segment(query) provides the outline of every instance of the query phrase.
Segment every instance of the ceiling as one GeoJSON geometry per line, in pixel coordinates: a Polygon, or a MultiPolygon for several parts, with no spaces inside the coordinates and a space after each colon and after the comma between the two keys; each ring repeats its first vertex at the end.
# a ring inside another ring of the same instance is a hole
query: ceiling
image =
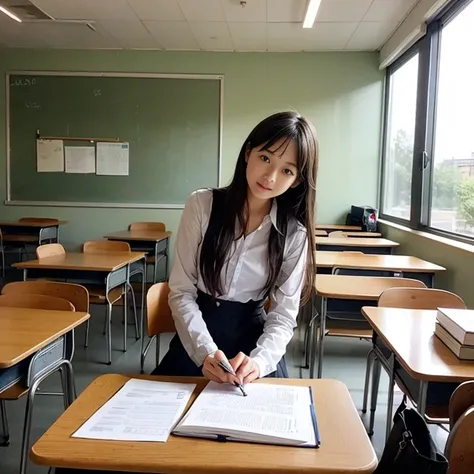
{"type": "Polygon", "coordinates": [[[0,4],[12,8],[21,4],[32,4],[54,20],[28,20],[27,15],[23,13],[24,23],[19,23],[0,13],[0,46],[9,47],[85,49],[138,49],[171,50],[249,51],[374,51],[380,49],[419,0],[322,0],[316,22],[312,29],[302,29],[307,0],[247,0],[243,7],[238,0],[0,0],[0,4]]]}

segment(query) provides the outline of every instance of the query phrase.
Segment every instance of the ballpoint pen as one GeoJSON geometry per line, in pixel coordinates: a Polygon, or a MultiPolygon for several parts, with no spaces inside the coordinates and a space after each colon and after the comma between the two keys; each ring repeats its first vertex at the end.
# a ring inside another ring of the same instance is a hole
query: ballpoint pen
{"type": "MultiPolygon", "coordinates": [[[[234,376],[236,376],[236,375],[231,365],[226,361],[219,361],[218,364],[223,370],[230,374],[234,376]]],[[[247,394],[243,387],[243,385],[237,382],[234,382],[234,385],[239,388],[242,393],[243,396],[247,396],[247,394]]]]}

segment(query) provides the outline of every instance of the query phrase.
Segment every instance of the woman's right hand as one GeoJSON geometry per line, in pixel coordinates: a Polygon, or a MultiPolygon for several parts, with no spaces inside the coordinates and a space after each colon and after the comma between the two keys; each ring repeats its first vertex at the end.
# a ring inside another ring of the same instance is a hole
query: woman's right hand
{"type": "Polygon", "coordinates": [[[223,361],[227,360],[225,355],[222,351],[218,350],[213,354],[207,356],[204,361],[202,368],[202,372],[205,377],[215,382],[220,383],[229,383],[233,385],[235,381],[239,381],[238,378],[226,372],[218,365],[219,361],[223,361]]]}

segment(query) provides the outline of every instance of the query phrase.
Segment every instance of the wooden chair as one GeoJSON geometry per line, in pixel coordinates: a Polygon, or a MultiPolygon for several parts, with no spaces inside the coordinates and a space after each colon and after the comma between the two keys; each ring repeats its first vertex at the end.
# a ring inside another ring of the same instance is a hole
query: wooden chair
{"type": "Polygon", "coordinates": [[[461,384],[456,388],[451,397],[449,404],[449,417],[451,431],[454,427],[454,426],[460,417],[466,410],[474,405],[474,380],[468,381],[461,384]]]}
{"type": "MultiPolygon", "coordinates": [[[[25,420],[23,430],[21,455],[20,464],[20,473],[26,472],[26,465],[29,451],[28,447],[31,427],[31,421],[36,390],[37,386],[31,391],[21,380],[10,386],[5,390],[0,393],[0,415],[3,434],[0,438],[3,445],[9,445],[9,433],[5,401],[16,401],[29,392],[28,400],[26,405],[25,414],[25,420]]],[[[74,306],[68,300],[57,297],[44,295],[16,293],[12,291],[7,294],[0,295],[0,306],[7,307],[32,308],[54,311],[75,311],[74,306]]],[[[64,365],[68,366],[70,377],[72,377],[72,369],[70,359],[57,369],[61,374],[64,402],[66,408],[74,397],[75,399],[75,389],[73,381],[72,383],[72,393],[68,390],[67,381],[64,371],[64,365]]],[[[42,392],[43,395],[57,395],[57,393],[52,394],[50,393],[42,392]]],[[[28,366],[25,365],[24,370],[28,371],[28,366]]]]}
{"type": "Polygon", "coordinates": [[[15,294],[4,294],[0,295],[0,307],[9,307],[32,308],[48,310],[70,311],[74,311],[75,309],[72,303],[65,299],[50,296],[31,294],[15,294]]]}
{"type": "Polygon", "coordinates": [[[167,282],[155,283],[147,292],[147,334],[150,339],[147,345],[141,354],[140,367],[140,372],[143,373],[145,359],[151,344],[156,338],[156,352],[155,354],[156,366],[158,366],[160,359],[160,335],[164,333],[176,332],[174,321],[172,317],[171,310],[168,303],[168,298],[170,290],[167,282]]]}
{"type": "Polygon", "coordinates": [[[454,425],[449,434],[445,449],[445,454],[449,463],[449,474],[472,474],[474,465],[474,404],[461,414],[454,425]]]}
{"type": "MultiPolygon", "coordinates": [[[[132,306],[134,314],[135,330],[135,334],[136,340],[140,339],[134,291],[131,285],[127,284],[126,286],[119,287],[111,290],[107,296],[105,292],[105,287],[100,287],[93,285],[86,285],[90,295],[90,304],[107,304],[107,317],[105,323],[105,334],[107,335],[108,347],[111,348],[111,324],[112,306],[116,303],[121,302],[126,292],[130,292],[132,299],[132,306]]],[[[98,240],[96,241],[86,241],[83,245],[83,252],[89,254],[99,254],[119,252],[131,252],[130,246],[127,242],[107,240],[98,240]]],[[[128,321],[127,312],[128,308],[124,304],[124,316],[123,351],[127,351],[127,329],[128,321]]],[[[86,328],[85,343],[85,347],[88,347],[89,323],[86,328]]],[[[109,353],[109,358],[108,365],[111,365],[111,358],[109,353]]]]}
{"type": "Polygon", "coordinates": [[[74,307],[76,311],[89,313],[89,294],[87,290],[84,286],[72,283],[67,283],[44,280],[38,280],[34,281],[21,281],[9,283],[2,288],[1,295],[41,295],[61,298],[70,302],[74,307]]]}
{"type": "Polygon", "coordinates": [[[330,232],[328,235],[329,238],[346,238],[348,237],[347,233],[346,233],[342,231],[332,231],[334,232],[330,232]]]}
{"type": "Polygon", "coordinates": [[[438,307],[466,309],[466,306],[463,300],[457,295],[448,291],[438,289],[426,288],[392,288],[383,292],[380,296],[378,302],[378,306],[396,308],[421,309],[437,309],[438,307]]]}
{"type": "MultiPolygon", "coordinates": [[[[440,307],[448,308],[467,309],[464,301],[457,295],[448,291],[430,288],[391,288],[383,292],[380,296],[378,302],[378,306],[383,307],[428,310],[435,310],[440,307]]],[[[368,390],[371,377],[372,379],[373,390],[378,390],[380,375],[380,371],[376,374],[371,374],[372,365],[375,360],[375,354],[372,348],[367,355],[366,375],[365,380],[362,412],[365,413],[367,408],[368,394],[368,390]]],[[[376,406],[371,408],[371,413],[369,425],[369,434],[373,433],[376,406]]],[[[391,413],[392,407],[389,405],[389,420],[391,417],[391,413]]],[[[389,391],[394,388],[389,387],[389,391]]],[[[376,405],[376,399],[373,404],[376,405]]]]}
{"type": "Polygon", "coordinates": [[[0,246],[1,266],[1,272],[2,278],[5,278],[5,258],[3,242],[3,235],[1,229],[0,230],[0,246]]]}
{"type": "Polygon", "coordinates": [[[129,230],[138,230],[145,231],[149,230],[158,231],[166,231],[166,227],[164,223],[160,222],[135,222],[131,224],[130,223],[129,230]]]}
{"type": "MultiPolygon", "coordinates": [[[[161,222],[134,222],[129,225],[129,230],[152,231],[156,231],[165,232],[166,228],[165,224],[161,222]]],[[[157,270],[158,266],[162,259],[166,257],[166,253],[161,253],[157,255],[157,259],[155,259],[154,250],[153,248],[153,255],[147,255],[146,260],[147,265],[153,266],[153,282],[155,282],[157,278],[157,270]]]]}
{"type": "Polygon", "coordinates": [[[41,245],[36,248],[36,255],[38,259],[46,258],[49,257],[65,255],[66,251],[62,245],[58,243],[54,243],[48,244],[41,245]]]}

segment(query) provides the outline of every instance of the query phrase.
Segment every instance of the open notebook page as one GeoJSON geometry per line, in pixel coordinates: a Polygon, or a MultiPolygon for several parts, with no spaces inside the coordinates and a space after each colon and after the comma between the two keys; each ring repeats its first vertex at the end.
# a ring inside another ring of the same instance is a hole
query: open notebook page
{"type": "Polygon", "coordinates": [[[175,430],[176,434],[203,435],[225,435],[239,439],[260,442],[269,442],[273,441],[299,443],[303,444],[309,442],[314,444],[315,440],[310,408],[311,402],[309,387],[303,387],[253,383],[246,385],[247,397],[242,396],[238,388],[227,384],[218,384],[211,381],[199,396],[175,430]]]}
{"type": "Polygon", "coordinates": [[[194,384],[162,382],[137,379],[131,379],[109,400],[84,423],[71,437],[108,440],[145,441],[154,441],[165,442],[174,426],[181,416],[194,389],[194,384]]]}

